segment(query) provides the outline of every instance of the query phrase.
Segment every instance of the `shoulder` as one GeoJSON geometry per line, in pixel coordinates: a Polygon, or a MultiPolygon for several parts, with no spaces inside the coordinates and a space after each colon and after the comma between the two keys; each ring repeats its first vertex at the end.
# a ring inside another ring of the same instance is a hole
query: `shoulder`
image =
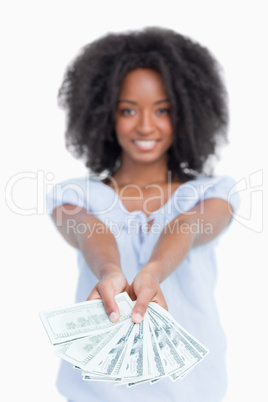
{"type": "Polygon", "coordinates": [[[204,186],[212,188],[225,188],[229,188],[235,185],[235,181],[234,178],[228,175],[207,176],[200,175],[193,180],[189,180],[186,184],[191,184],[198,187],[199,186],[204,186]]]}
{"type": "Polygon", "coordinates": [[[91,178],[86,176],[84,177],[76,177],[68,179],[55,183],[52,188],[48,193],[56,194],[57,192],[62,193],[69,191],[77,192],[78,194],[82,193],[87,194],[90,190],[91,189],[97,189],[97,188],[101,190],[103,184],[100,180],[91,178]]]}
{"type": "Polygon", "coordinates": [[[240,203],[240,199],[237,190],[236,184],[236,180],[232,177],[228,175],[222,175],[224,176],[202,177],[199,180],[199,185],[202,187],[200,192],[202,199],[208,199],[215,198],[222,199],[226,201],[232,205],[234,212],[238,209],[240,203]]]}
{"type": "Polygon", "coordinates": [[[236,182],[234,178],[230,176],[226,175],[220,176],[200,176],[186,182],[178,188],[177,197],[182,201],[187,204],[184,208],[191,207],[196,203],[208,199],[216,198],[225,200],[232,205],[234,212],[238,209],[240,203],[240,199],[238,193],[236,189],[236,182]]]}
{"type": "Polygon", "coordinates": [[[52,188],[48,191],[46,197],[47,211],[50,215],[54,209],[59,206],[65,204],[70,204],[82,207],[83,208],[89,209],[90,199],[92,192],[94,193],[94,198],[97,202],[98,195],[102,196],[102,190],[101,181],[87,177],[74,177],[54,184],[52,188]]]}

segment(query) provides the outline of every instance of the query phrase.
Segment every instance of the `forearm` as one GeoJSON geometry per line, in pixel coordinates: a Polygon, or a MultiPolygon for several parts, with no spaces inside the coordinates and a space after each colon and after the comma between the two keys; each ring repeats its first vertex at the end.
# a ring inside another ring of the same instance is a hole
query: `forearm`
{"type": "MultiPolygon", "coordinates": [[[[193,246],[195,237],[191,232],[186,233],[177,231],[178,230],[173,231],[166,227],[162,232],[157,243],[154,248],[151,256],[148,262],[142,269],[143,272],[149,273],[156,277],[159,282],[160,283],[164,281],[182,262],[187,255],[190,250],[193,246]]],[[[171,222],[171,229],[174,225],[179,227],[179,223],[177,219],[171,222]]],[[[185,220],[183,224],[186,224],[185,220]]]]}
{"type": "Polygon", "coordinates": [[[130,291],[137,297],[137,301],[133,309],[132,315],[133,321],[137,323],[141,322],[150,302],[155,302],[162,306],[163,308],[168,309],[168,307],[161,289],[160,284],[162,282],[176,269],[186,256],[192,246],[194,241],[194,237],[190,231],[186,233],[175,230],[178,225],[178,220],[176,219],[165,227],[160,236],[153,250],[151,257],[147,263],[138,273],[130,287],[130,291]]]}
{"type": "Polygon", "coordinates": [[[96,217],[84,209],[80,208],[79,212],[75,212],[76,207],[66,204],[57,208],[53,212],[53,218],[58,230],[67,242],[74,247],[81,250],[87,264],[98,279],[101,279],[111,271],[120,270],[120,256],[116,241],[112,233],[105,224],[104,224],[96,217]]]}
{"type": "Polygon", "coordinates": [[[210,199],[199,203],[190,211],[177,217],[166,226],[162,232],[159,239],[147,264],[143,267],[143,271],[152,274],[158,279],[160,283],[166,279],[183,261],[192,247],[203,245],[209,242],[219,235],[224,228],[228,225],[232,215],[232,210],[230,206],[226,201],[219,199],[210,199]]]}
{"type": "Polygon", "coordinates": [[[77,234],[77,239],[79,247],[82,252],[87,264],[98,279],[101,279],[105,276],[112,271],[119,270],[121,271],[120,264],[120,256],[118,248],[114,236],[111,232],[107,232],[107,227],[100,221],[96,217],[91,217],[88,222],[90,222],[91,225],[98,224],[99,227],[104,226],[104,233],[98,233],[93,230],[87,237],[87,234],[77,234]]]}

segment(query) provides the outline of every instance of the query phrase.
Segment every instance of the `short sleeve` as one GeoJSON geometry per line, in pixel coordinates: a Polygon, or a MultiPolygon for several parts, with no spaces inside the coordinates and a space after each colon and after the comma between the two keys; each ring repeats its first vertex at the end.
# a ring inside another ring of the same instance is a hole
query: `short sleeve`
{"type": "Polygon", "coordinates": [[[46,206],[47,214],[51,215],[54,209],[61,205],[68,204],[81,207],[89,210],[88,199],[89,188],[85,179],[71,179],[55,184],[53,187],[46,195],[46,206]]]}
{"type": "Polygon", "coordinates": [[[206,183],[204,183],[203,195],[203,199],[216,198],[220,198],[226,200],[232,207],[235,214],[239,208],[240,204],[240,198],[238,192],[236,188],[236,183],[234,179],[230,176],[222,176],[220,177],[215,177],[211,179],[206,183]]]}

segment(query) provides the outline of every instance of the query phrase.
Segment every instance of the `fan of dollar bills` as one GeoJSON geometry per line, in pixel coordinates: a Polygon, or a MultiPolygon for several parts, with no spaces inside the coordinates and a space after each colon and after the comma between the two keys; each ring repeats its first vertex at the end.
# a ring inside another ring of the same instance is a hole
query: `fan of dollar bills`
{"type": "Polygon", "coordinates": [[[143,321],[139,324],[134,324],[131,318],[132,310],[135,302],[131,300],[126,292],[116,295],[116,299],[120,312],[120,318],[118,322],[112,324],[105,310],[101,300],[88,301],[46,311],[40,313],[40,317],[57,356],[73,364],[75,369],[80,369],[82,378],[89,381],[93,380],[113,382],[116,386],[125,384],[129,387],[148,381],[152,383],[168,376],[174,381],[182,378],[202,360],[208,352],[206,348],[175,321],[171,315],[157,304],[152,302],[149,305],[143,321]]]}

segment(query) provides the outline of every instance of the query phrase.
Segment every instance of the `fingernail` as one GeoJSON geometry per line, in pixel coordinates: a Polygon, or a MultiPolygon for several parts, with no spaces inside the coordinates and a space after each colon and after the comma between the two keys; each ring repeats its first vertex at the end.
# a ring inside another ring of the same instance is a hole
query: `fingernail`
{"type": "Polygon", "coordinates": [[[114,312],[112,312],[109,316],[110,320],[113,322],[115,322],[117,319],[117,314],[114,312]]]}
{"type": "Polygon", "coordinates": [[[132,317],[134,322],[136,323],[140,323],[142,321],[142,317],[140,313],[137,313],[132,316],[134,317],[132,317]]]}

